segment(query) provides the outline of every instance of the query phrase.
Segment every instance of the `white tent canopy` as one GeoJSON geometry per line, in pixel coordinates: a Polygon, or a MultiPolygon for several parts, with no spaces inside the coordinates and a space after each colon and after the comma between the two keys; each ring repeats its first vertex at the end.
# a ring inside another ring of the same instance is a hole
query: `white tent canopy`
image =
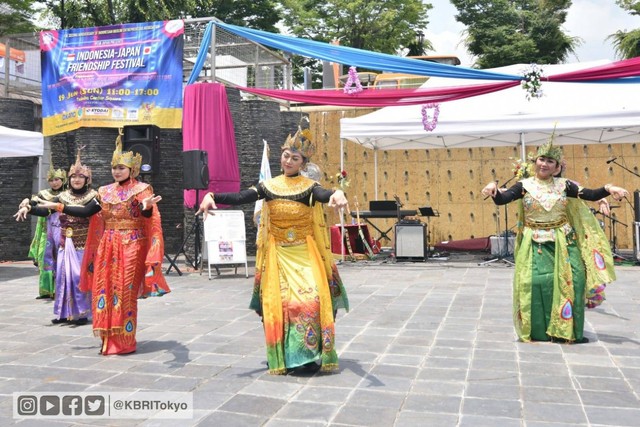
{"type": "Polygon", "coordinates": [[[19,130],[0,126],[0,158],[13,157],[19,157],[42,156],[44,149],[44,139],[42,134],[38,132],[19,130]]]}
{"type": "MultiPolygon", "coordinates": [[[[345,118],[341,120],[341,138],[348,139],[373,149],[418,149],[505,146],[512,146],[520,143],[520,135],[525,133],[527,144],[538,145],[545,142],[556,126],[556,142],[561,145],[572,144],[631,142],[640,132],[640,84],[542,82],[543,97],[526,100],[526,91],[519,86],[488,94],[440,104],[440,110],[436,128],[432,131],[424,131],[420,105],[412,106],[386,107],[367,115],[356,118],[345,118]]],[[[611,61],[542,66],[546,76],[603,65],[611,61]]],[[[460,86],[487,82],[433,77],[424,84],[422,88],[460,86]]],[[[493,71],[518,74],[528,67],[524,63],[493,69],[493,71]]]]}
{"type": "MultiPolygon", "coordinates": [[[[423,125],[420,105],[410,106],[386,107],[361,117],[341,119],[341,138],[353,141],[376,151],[374,157],[377,163],[377,150],[516,146],[521,144],[523,157],[525,153],[524,145],[539,145],[545,142],[555,130],[555,142],[561,145],[571,144],[618,143],[634,142],[640,139],[640,84],[542,82],[543,97],[527,100],[525,90],[519,86],[488,94],[454,101],[441,103],[436,128],[432,131],[426,131],[423,125]]],[[[611,61],[542,66],[544,77],[606,64],[611,61]]],[[[487,82],[470,80],[431,77],[422,87],[454,87],[487,82]]],[[[523,74],[529,65],[517,64],[491,70],[511,74],[523,74]]]]}

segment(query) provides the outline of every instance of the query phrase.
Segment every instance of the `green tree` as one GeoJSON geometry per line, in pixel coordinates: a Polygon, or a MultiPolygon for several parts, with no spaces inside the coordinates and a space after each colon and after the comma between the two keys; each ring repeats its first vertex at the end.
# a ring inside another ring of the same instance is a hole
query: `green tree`
{"type": "Polygon", "coordinates": [[[193,17],[215,17],[221,19],[226,23],[241,26],[277,33],[279,32],[276,25],[280,20],[280,14],[278,4],[272,0],[237,0],[233,1],[225,0],[202,0],[197,2],[191,13],[193,17]]]}
{"type": "MultiPolygon", "coordinates": [[[[622,59],[628,59],[640,56],[640,29],[633,29],[635,30],[626,31],[620,30],[615,33],[608,36],[606,39],[612,41],[617,56],[622,59]]],[[[619,6],[628,11],[631,15],[640,16],[640,1],[636,0],[617,0],[616,2],[619,6]]]]}
{"type": "Polygon", "coordinates": [[[476,66],[480,68],[498,67],[515,63],[528,63],[553,64],[565,61],[582,41],[576,37],[571,37],[563,32],[561,28],[566,20],[567,10],[571,4],[570,0],[511,1],[507,0],[490,1],[486,0],[450,0],[457,9],[456,20],[467,26],[465,43],[469,52],[476,57],[476,66]]]}
{"type": "Polygon", "coordinates": [[[12,34],[26,33],[34,31],[36,27],[30,19],[34,0],[4,0],[0,6],[0,36],[12,34]]]}
{"type": "Polygon", "coordinates": [[[196,0],[95,0],[91,1],[81,0],[42,0],[36,1],[45,7],[44,20],[50,27],[61,28],[78,28],[104,26],[121,23],[146,22],[186,18],[190,16],[196,6],[196,0]]]}
{"type": "Polygon", "coordinates": [[[406,47],[415,42],[417,33],[428,25],[427,12],[433,5],[424,3],[420,0],[389,0],[385,1],[363,0],[282,0],[283,19],[284,23],[294,35],[324,42],[340,40],[340,45],[390,54],[396,53],[399,47],[406,47]]]}
{"type": "Polygon", "coordinates": [[[46,9],[42,20],[46,22],[49,27],[62,28],[77,28],[103,26],[120,23],[147,22],[164,20],[211,17],[219,17],[230,23],[248,26],[269,31],[277,31],[275,25],[280,20],[276,5],[272,0],[238,0],[234,1],[224,0],[96,0],[89,1],[82,0],[35,0],[46,9]]]}
{"type": "MultiPolygon", "coordinates": [[[[433,5],[416,0],[281,0],[283,22],[292,34],[298,37],[325,42],[339,41],[339,45],[378,52],[392,54],[409,51],[413,54],[424,54],[425,50],[431,49],[431,44],[427,41],[417,45],[416,37],[428,24],[427,12],[433,5]]],[[[313,87],[320,87],[321,63],[313,59],[295,56],[291,59],[294,64],[294,82],[302,82],[302,65],[311,68],[314,76],[313,87]]]]}

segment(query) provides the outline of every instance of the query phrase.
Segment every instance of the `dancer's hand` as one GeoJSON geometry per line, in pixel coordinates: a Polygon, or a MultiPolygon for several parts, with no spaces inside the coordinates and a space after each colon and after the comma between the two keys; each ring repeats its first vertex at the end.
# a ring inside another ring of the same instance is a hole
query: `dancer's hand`
{"type": "Polygon", "coordinates": [[[157,196],[153,193],[152,195],[142,200],[142,210],[147,210],[149,209],[162,200],[162,196],[157,196]]]}
{"type": "Polygon", "coordinates": [[[198,211],[195,214],[196,216],[201,213],[203,213],[203,220],[206,220],[209,210],[213,210],[217,209],[217,207],[214,198],[214,193],[210,192],[205,196],[200,204],[198,211]]]}
{"type": "Polygon", "coordinates": [[[328,203],[328,206],[333,207],[337,209],[346,207],[348,204],[348,202],[343,191],[341,190],[336,190],[331,196],[328,203]]]}
{"type": "Polygon", "coordinates": [[[598,201],[599,208],[598,211],[605,215],[610,215],[610,207],[609,203],[606,199],[602,199],[598,201]]]}
{"type": "Polygon", "coordinates": [[[481,193],[485,196],[489,196],[493,197],[497,194],[498,188],[497,183],[495,182],[491,182],[485,186],[482,190],[481,193]]]}
{"type": "Polygon", "coordinates": [[[629,195],[628,191],[624,188],[609,184],[608,183],[605,187],[605,188],[616,201],[619,201],[625,198],[625,197],[629,195]]]}
{"type": "Polygon", "coordinates": [[[25,220],[27,216],[28,211],[29,211],[28,207],[24,206],[18,210],[16,214],[13,215],[14,218],[16,218],[16,221],[20,222],[25,220]]]}

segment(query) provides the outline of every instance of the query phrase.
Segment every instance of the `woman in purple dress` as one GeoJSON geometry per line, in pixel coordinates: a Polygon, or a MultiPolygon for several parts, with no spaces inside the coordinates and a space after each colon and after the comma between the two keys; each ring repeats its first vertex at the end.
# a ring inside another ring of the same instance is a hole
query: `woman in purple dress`
{"type": "MultiPolygon", "coordinates": [[[[78,325],[83,325],[87,323],[91,313],[90,294],[79,291],[80,272],[89,223],[89,219],[68,215],[60,210],[56,211],[35,205],[21,208],[15,216],[17,220],[24,220],[27,213],[42,217],[49,217],[52,213],[57,215],[60,227],[56,268],[54,313],[55,318],[51,320],[53,324],[66,323],[78,325]]],[[[68,176],[70,185],[69,189],[59,194],[53,201],[60,206],[84,206],[94,199],[96,195],[96,191],[90,188],[91,180],[91,169],[80,162],[80,153],[78,152],[75,164],[70,168],[68,176]]]]}

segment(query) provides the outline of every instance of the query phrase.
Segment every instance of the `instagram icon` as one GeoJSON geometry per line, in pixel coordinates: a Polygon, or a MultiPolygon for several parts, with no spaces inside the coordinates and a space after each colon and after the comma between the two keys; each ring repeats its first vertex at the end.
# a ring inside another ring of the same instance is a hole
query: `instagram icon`
{"type": "Polygon", "coordinates": [[[38,406],[37,404],[38,400],[36,396],[28,395],[20,395],[17,400],[17,411],[19,415],[24,416],[31,416],[37,414],[38,406]]]}

